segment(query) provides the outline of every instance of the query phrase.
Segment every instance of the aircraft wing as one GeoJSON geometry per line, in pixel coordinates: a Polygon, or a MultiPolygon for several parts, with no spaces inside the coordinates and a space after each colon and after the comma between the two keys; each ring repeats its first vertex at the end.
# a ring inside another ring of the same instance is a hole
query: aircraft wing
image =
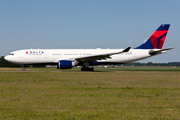
{"type": "Polygon", "coordinates": [[[124,53],[129,51],[131,47],[129,47],[123,50],[123,51],[111,53],[99,54],[87,56],[85,56],[74,58],[76,60],[80,60],[81,62],[90,61],[100,60],[104,59],[111,58],[110,56],[116,54],[124,53]]]}

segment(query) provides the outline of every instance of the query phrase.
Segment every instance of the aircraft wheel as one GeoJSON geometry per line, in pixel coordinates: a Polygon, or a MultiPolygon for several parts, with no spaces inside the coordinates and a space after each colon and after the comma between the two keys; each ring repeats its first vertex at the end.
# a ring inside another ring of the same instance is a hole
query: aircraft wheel
{"type": "Polygon", "coordinates": [[[85,68],[81,68],[81,71],[85,71],[85,68]]]}
{"type": "Polygon", "coordinates": [[[94,68],[89,68],[89,71],[94,71],[94,68]]]}
{"type": "Polygon", "coordinates": [[[25,71],[27,69],[23,68],[22,67],[22,71],[25,71]]]}
{"type": "Polygon", "coordinates": [[[81,71],[94,71],[94,68],[81,68],[81,71]]]}

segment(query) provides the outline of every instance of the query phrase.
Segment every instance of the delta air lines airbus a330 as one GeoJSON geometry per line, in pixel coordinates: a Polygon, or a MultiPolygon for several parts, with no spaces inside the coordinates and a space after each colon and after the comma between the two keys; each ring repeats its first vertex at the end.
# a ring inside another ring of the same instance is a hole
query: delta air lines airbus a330
{"type": "MultiPolygon", "coordinates": [[[[9,55],[5,56],[5,60],[17,64],[21,64],[22,66],[27,65],[38,65],[36,64],[57,65],[58,70],[59,69],[70,69],[73,67],[78,66],[82,66],[81,71],[94,71],[93,67],[89,67],[91,66],[98,65],[104,65],[121,64],[128,63],[140,60],[151,57],[152,56],[164,53],[168,50],[173,49],[173,48],[162,49],[163,44],[165,40],[170,24],[162,24],[144,43],[137,47],[133,49],[128,48],[124,49],[30,49],[18,50],[10,53],[9,55]]],[[[23,66],[22,68],[23,72],[25,69],[23,66]]]]}

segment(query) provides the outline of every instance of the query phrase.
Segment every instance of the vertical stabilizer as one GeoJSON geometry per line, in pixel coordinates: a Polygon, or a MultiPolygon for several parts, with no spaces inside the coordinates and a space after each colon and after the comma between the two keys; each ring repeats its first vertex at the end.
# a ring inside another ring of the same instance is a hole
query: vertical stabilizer
{"type": "Polygon", "coordinates": [[[164,43],[168,30],[170,26],[170,24],[162,24],[148,39],[141,45],[135,48],[136,49],[162,49],[164,43]]]}

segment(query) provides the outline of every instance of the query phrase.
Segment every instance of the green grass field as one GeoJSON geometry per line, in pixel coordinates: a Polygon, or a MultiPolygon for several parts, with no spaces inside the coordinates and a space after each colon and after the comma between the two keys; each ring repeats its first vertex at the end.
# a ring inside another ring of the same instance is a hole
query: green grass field
{"type": "Polygon", "coordinates": [[[58,70],[54,68],[27,68],[27,71],[23,72],[22,73],[21,68],[0,68],[0,119],[35,119],[42,120],[46,119],[59,120],[59,119],[66,120],[118,120],[120,119],[125,120],[140,119],[167,120],[171,119],[178,120],[180,119],[180,68],[123,68],[111,68],[107,69],[99,68],[95,69],[95,72],[81,72],[78,68],[70,70],[58,70]]]}

